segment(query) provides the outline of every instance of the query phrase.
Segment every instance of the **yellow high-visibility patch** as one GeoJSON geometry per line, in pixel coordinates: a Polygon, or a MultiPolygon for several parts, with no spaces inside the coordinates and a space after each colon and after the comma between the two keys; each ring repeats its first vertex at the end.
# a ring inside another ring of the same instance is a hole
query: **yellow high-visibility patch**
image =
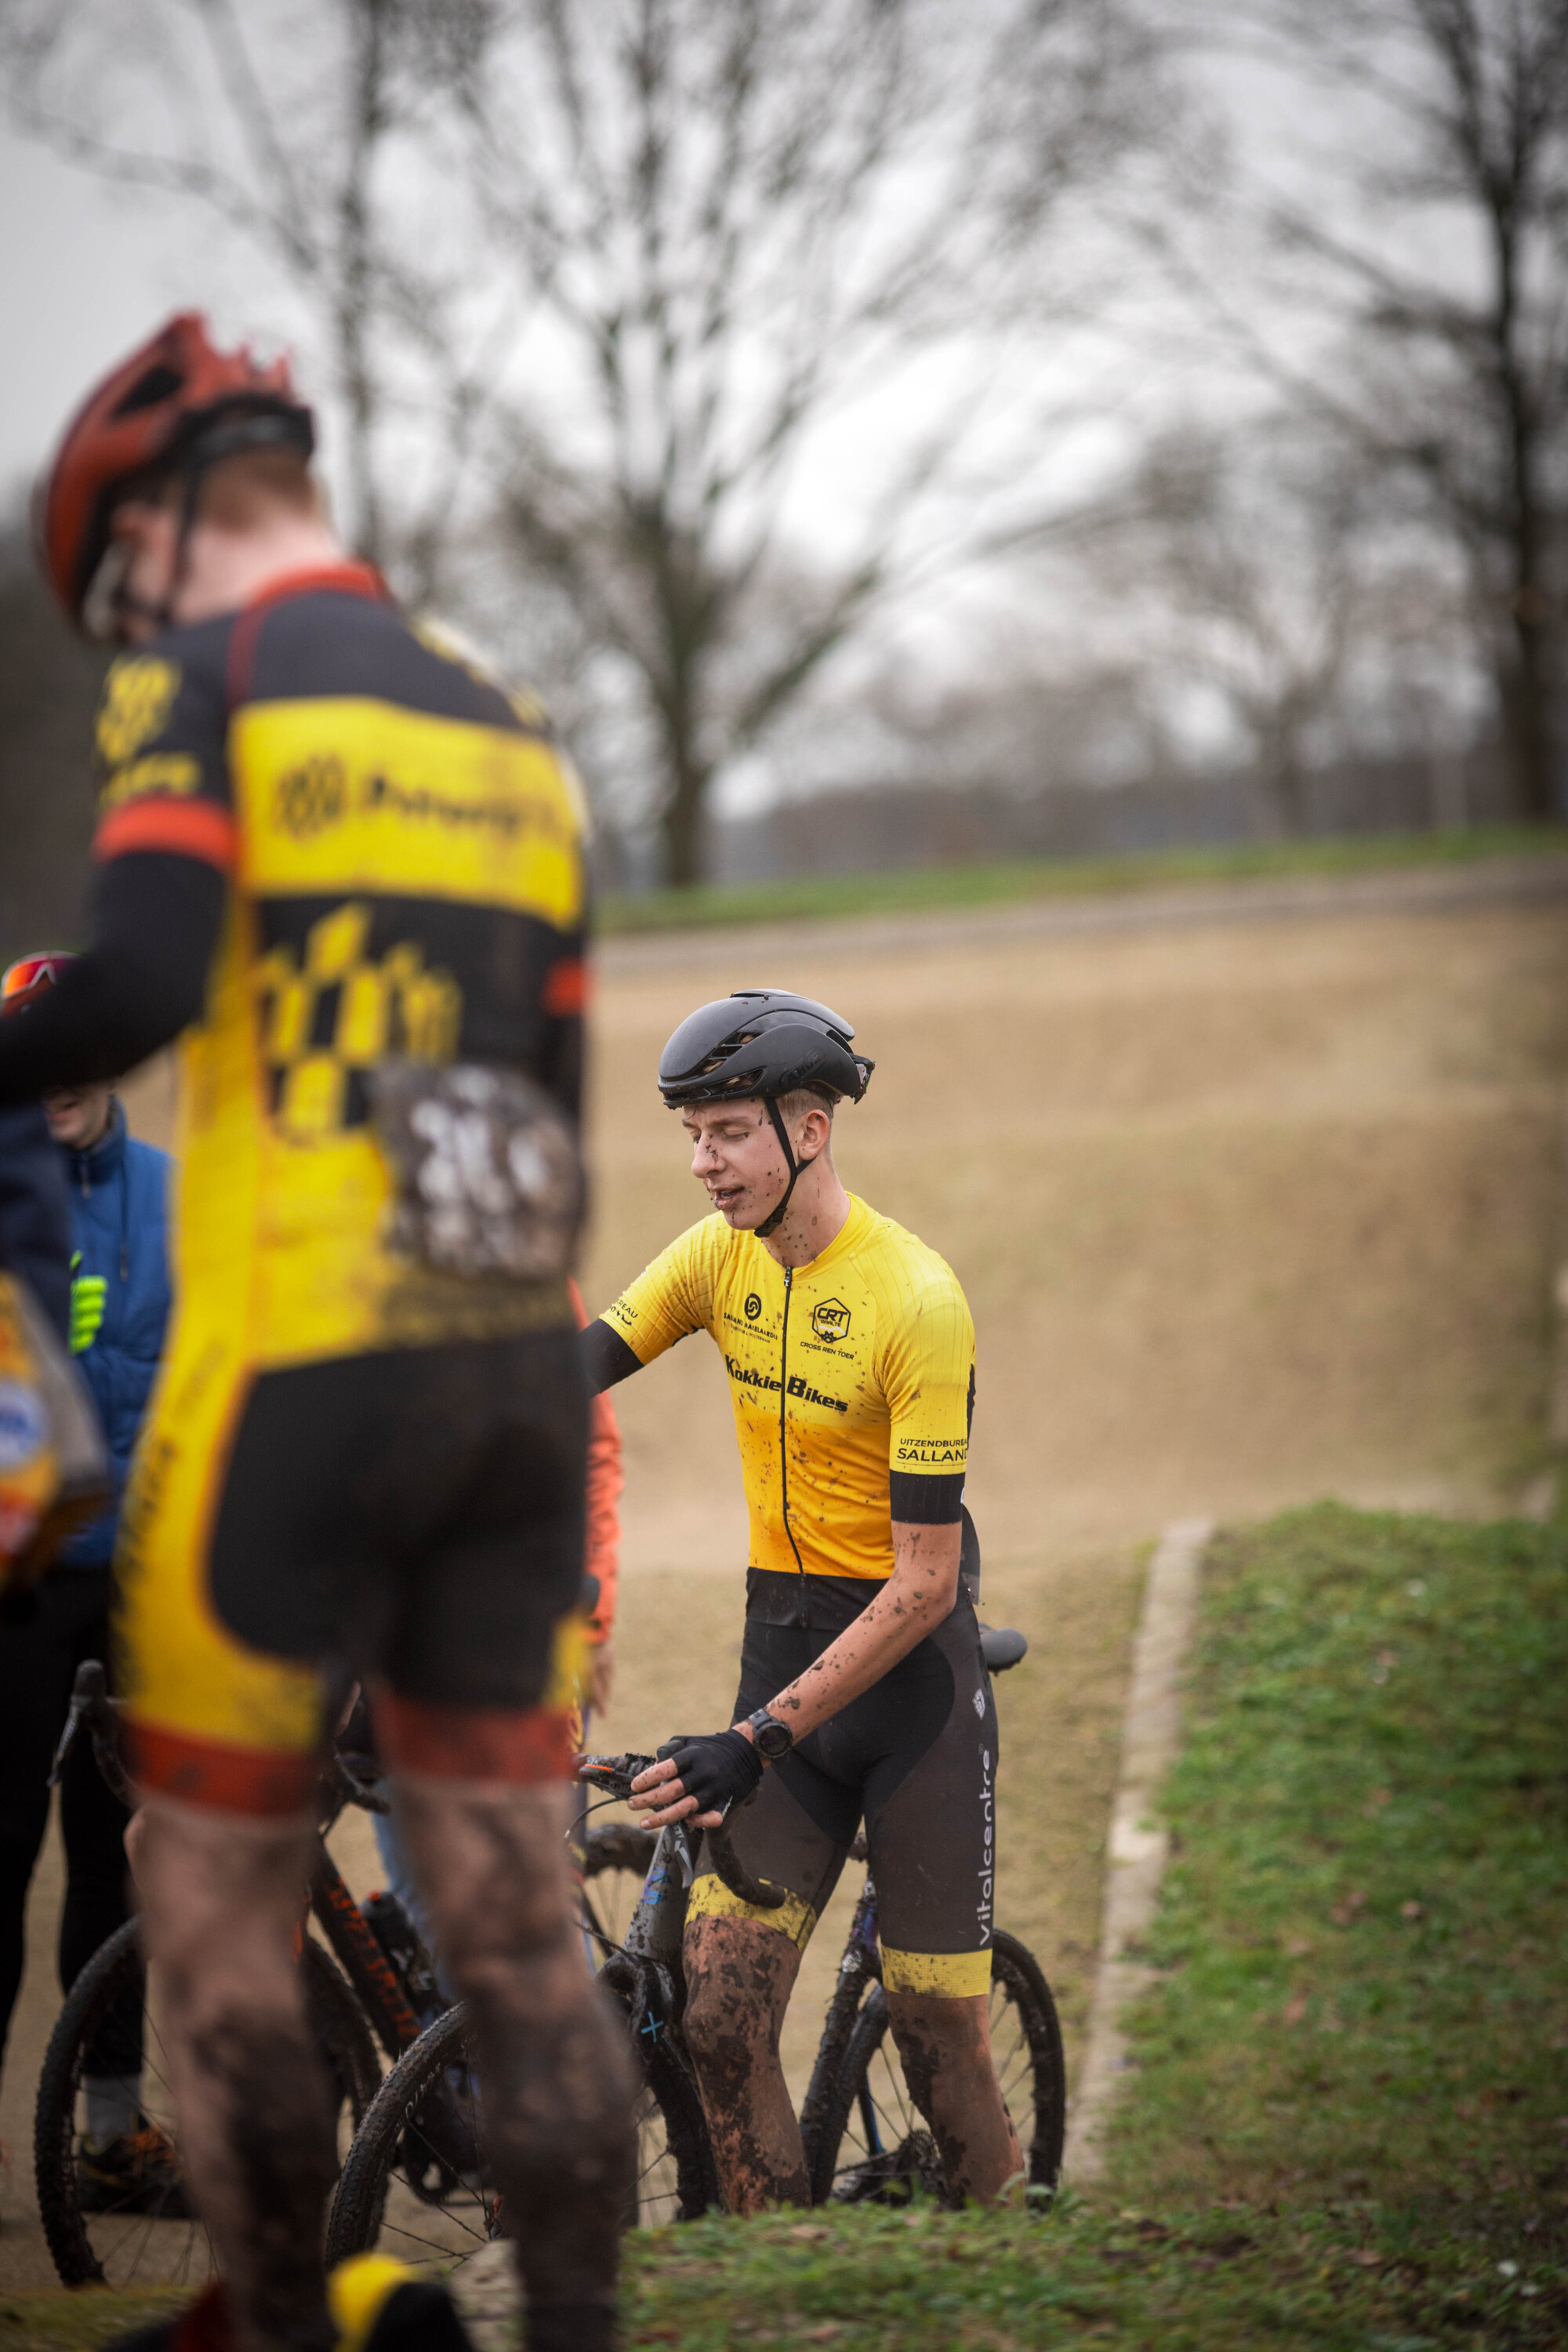
{"type": "Polygon", "coordinates": [[[244,887],[258,894],[402,893],[530,913],[567,930],[583,913],[579,821],[556,754],[546,742],[487,725],[419,713],[370,698],[314,698],[247,704],[234,720],[231,762],[244,817],[244,887]]]}
{"type": "Polygon", "coordinates": [[[952,1954],[926,1954],[898,1951],[884,1945],[881,1948],[882,1981],[886,1991],[960,1999],[988,1993],[991,1981],[991,1955],[989,1950],[952,1954]]]}
{"type": "Polygon", "coordinates": [[[804,1950],[816,1925],[816,1911],[801,1898],[790,1894],[777,1909],[751,1906],[734,1895],[714,1874],[703,1873],[697,1877],[689,1895],[687,1919],[703,1917],[744,1919],[784,1934],[800,1949],[804,1950]]]}

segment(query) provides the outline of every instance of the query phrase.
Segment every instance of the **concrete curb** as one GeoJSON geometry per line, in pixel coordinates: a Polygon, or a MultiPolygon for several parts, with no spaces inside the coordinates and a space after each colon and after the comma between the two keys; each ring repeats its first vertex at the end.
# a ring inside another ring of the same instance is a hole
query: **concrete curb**
{"type": "Polygon", "coordinates": [[[1110,1828],[1102,1930],[1086,2051],[1070,2114],[1062,2170],[1073,2186],[1094,2180],[1104,2169],[1103,2136],[1128,2051],[1121,2021],[1128,2007],[1154,1979],[1152,1969],[1127,1956],[1128,1948],[1152,1922],[1169,1850],[1168,1832],[1146,1818],[1179,1744],[1181,1678],[1195,1618],[1202,1558],[1215,1528],[1211,1519],[1190,1519],[1166,1526],[1151,1565],[1133,1653],[1132,1672],[1124,1720],[1121,1780],[1110,1828]]]}

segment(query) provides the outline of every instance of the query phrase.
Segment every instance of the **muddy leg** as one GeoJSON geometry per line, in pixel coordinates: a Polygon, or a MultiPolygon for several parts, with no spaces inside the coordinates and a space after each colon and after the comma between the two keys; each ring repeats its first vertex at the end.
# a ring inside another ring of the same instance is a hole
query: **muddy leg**
{"type": "Polygon", "coordinates": [[[724,2199],[731,2212],[746,2215],[777,2204],[809,2205],[810,2192],[800,2131],[779,2058],[779,2034],[801,1958],[794,1943],[777,1929],[746,1919],[704,1916],[688,1926],[683,1948],[689,1991],[684,2021],[687,2042],[696,2063],[724,2199]]]}
{"type": "Polygon", "coordinates": [[[574,1796],[563,1786],[510,1786],[399,1772],[396,1813],[417,1881],[431,1911],[441,1962],[473,2016],[489,2157],[524,2283],[530,2352],[604,2352],[615,2342],[615,2284],[619,2233],[636,2163],[631,2125],[632,2070],[619,2028],[592,1984],[568,1902],[567,1831],[574,1796]]]}
{"type": "Polygon", "coordinates": [[[293,1939],[303,1912],[311,1843],[310,1826],[204,1811],[151,1797],[145,1803],[136,1862],[144,1948],[163,1973],[164,2047],[178,2114],[179,2146],[185,2185],[211,2234],[226,2290],[238,2352],[324,2352],[335,2340],[326,2312],[321,2255],[326,2204],[338,2168],[328,2087],[306,2026],[293,1939]]]}
{"type": "Polygon", "coordinates": [[[932,2130],[951,2189],[957,2194],[984,2201],[994,2198],[1009,2179],[1023,2169],[1019,2144],[1004,2104],[990,2053],[988,1995],[960,1998],[891,1992],[888,1997],[890,2023],[910,2093],[932,2130]]]}

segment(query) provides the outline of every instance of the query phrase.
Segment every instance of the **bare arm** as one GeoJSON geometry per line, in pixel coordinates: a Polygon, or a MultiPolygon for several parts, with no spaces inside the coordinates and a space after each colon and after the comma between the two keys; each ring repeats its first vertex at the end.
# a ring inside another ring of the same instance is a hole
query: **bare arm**
{"type": "MultiPolygon", "coordinates": [[[[895,1570],[868,1605],[808,1669],[767,1703],[768,1711],[789,1727],[798,1741],[877,1683],[950,1614],[957,1597],[962,1526],[929,1525],[895,1521],[892,1525],[895,1570]]],[[[657,1790],[661,1809],[645,1816],[645,1826],[660,1826],[693,1812],[695,1800],[684,1796],[672,1759],[655,1764],[633,1784],[636,1792],[651,1801],[657,1790]]],[[[717,1826],[719,1814],[697,1816],[696,1826],[717,1826]]],[[[750,1739],[750,1725],[735,1726],[750,1739]]]]}

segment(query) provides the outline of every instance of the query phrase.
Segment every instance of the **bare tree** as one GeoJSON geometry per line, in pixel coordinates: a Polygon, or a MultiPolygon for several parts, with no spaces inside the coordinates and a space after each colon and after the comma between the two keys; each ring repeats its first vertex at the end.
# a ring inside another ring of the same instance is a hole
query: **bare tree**
{"type": "MultiPolygon", "coordinates": [[[[13,121],[68,160],[109,181],[195,205],[244,240],[302,300],[343,411],[350,532],[364,554],[380,562],[394,552],[393,513],[405,542],[430,521],[409,511],[405,466],[388,429],[416,395],[444,415],[447,452],[465,452],[461,420],[474,404],[473,370],[484,370],[484,335],[451,332],[473,284],[445,238],[432,237],[410,178],[426,193],[449,82],[468,71],[489,15],[483,0],[0,0],[0,52],[13,121]]],[[[444,514],[451,504],[450,467],[440,468],[427,507],[444,514]]]]}
{"type": "Polygon", "coordinates": [[[1101,0],[1050,0],[970,14],[887,0],[641,0],[638,5],[577,9],[555,2],[513,12],[514,40],[479,100],[495,223],[550,305],[579,394],[579,432],[571,438],[520,421],[506,502],[510,526],[531,561],[562,583],[597,643],[616,650],[638,679],[662,754],[667,875],[680,883],[701,870],[701,819],[714,773],[752,745],[887,590],[929,556],[933,493],[951,493],[1002,346],[1005,310],[1043,290],[1042,244],[1068,195],[1104,178],[1142,128],[1147,58],[1140,37],[1101,0]],[[901,381],[907,403],[840,509],[842,552],[806,560],[791,499],[831,416],[901,381]],[[923,398],[917,366],[934,362],[923,398]]]}
{"type": "Polygon", "coordinates": [[[1058,625],[1054,661],[1079,681],[1123,675],[1128,709],[1140,709],[1167,745],[1211,765],[1226,740],[1252,764],[1281,832],[1300,835],[1311,824],[1313,772],[1332,760],[1447,750],[1467,728],[1464,588],[1446,541],[1394,498],[1383,470],[1342,434],[1285,411],[1219,427],[1185,423],[1156,435],[1120,486],[1013,539],[1068,622],[1058,625]]]}
{"type": "Polygon", "coordinates": [[[1276,181],[1262,203],[1277,251],[1291,264],[1288,292],[1331,324],[1314,359],[1281,356],[1257,310],[1230,321],[1277,382],[1375,459],[1445,530],[1464,559],[1476,636],[1491,674],[1518,812],[1539,822],[1561,813],[1561,759],[1552,707],[1563,688],[1568,466],[1568,9],[1562,0],[1233,0],[1210,18],[1215,37],[1281,67],[1296,84],[1298,115],[1320,131],[1306,196],[1276,181]]]}
{"type": "Polygon", "coordinates": [[[506,544],[563,597],[657,763],[667,876],[684,883],[701,871],[703,812],[718,771],[753,746],[881,597],[970,548],[980,464],[1014,479],[1039,460],[1040,400],[1020,393],[1026,358],[1100,299],[1050,259],[1074,200],[1101,188],[1152,130],[1149,43],[1112,0],[138,0],[146,38],[127,40],[128,0],[0,0],[0,26],[19,120],[91,169],[199,200],[258,244],[315,310],[348,412],[355,522],[363,543],[425,592],[442,578],[458,521],[498,504],[506,544]],[[426,496],[411,502],[405,482],[421,428],[426,496]],[[837,499],[811,487],[829,461],[851,475],[837,499]],[[133,147],[112,126],[130,118],[156,133],[133,147]],[[127,109],[127,84],[144,70],[149,106],[127,109]]]}

